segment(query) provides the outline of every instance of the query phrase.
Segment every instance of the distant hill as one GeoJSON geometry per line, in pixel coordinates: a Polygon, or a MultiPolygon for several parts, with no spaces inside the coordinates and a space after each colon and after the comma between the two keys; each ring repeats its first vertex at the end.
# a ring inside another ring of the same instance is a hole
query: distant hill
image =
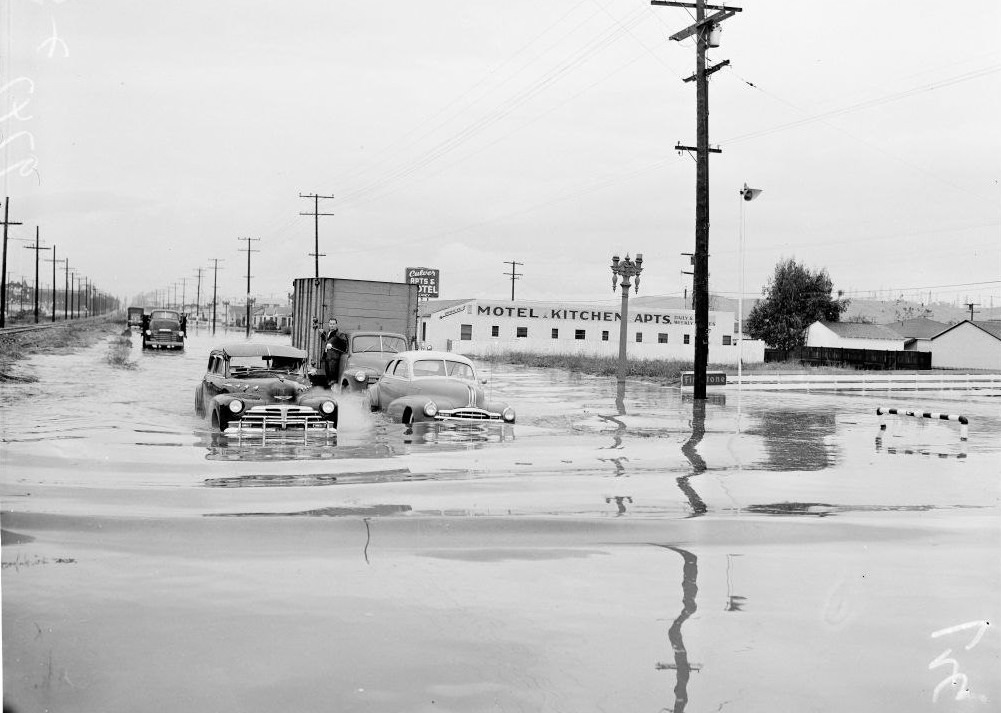
{"type": "MultiPolygon", "coordinates": [[[[969,310],[952,304],[939,302],[926,305],[904,300],[885,301],[860,299],[853,298],[846,313],[842,317],[842,321],[859,321],[863,319],[878,324],[884,324],[919,317],[924,317],[948,324],[954,324],[970,317],[969,310]]],[[[997,320],[1001,319],[1001,307],[991,309],[982,307],[975,310],[974,319],[980,321],[997,320]]]]}

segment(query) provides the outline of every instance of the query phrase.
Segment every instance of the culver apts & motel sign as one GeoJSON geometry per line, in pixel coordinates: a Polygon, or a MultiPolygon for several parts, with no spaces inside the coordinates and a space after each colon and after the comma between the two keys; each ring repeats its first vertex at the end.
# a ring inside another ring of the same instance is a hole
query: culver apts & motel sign
{"type": "MultiPolygon", "coordinates": [[[[475,355],[512,350],[540,353],[579,353],[591,355],[617,355],[622,317],[618,307],[604,304],[574,304],[550,302],[469,300],[458,304],[450,303],[438,309],[430,302],[420,322],[420,339],[424,346],[475,355]]],[[[695,315],[693,310],[640,309],[628,314],[627,350],[631,358],[692,360],[694,356],[695,315]]],[[[709,362],[719,364],[736,364],[740,352],[745,363],[763,362],[764,342],[746,340],[738,347],[737,326],[733,312],[714,311],[709,314],[709,362]]]]}

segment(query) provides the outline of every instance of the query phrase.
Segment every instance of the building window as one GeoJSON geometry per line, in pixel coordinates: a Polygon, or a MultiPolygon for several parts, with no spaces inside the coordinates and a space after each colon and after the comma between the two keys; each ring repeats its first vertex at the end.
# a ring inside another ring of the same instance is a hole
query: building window
{"type": "Polygon", "coordinates": [[[636,332],[635,339],[636,343],[641,343],[643,340],[643,336],[642,332],[636,332]]]}
{"type": "Polygon", "coordinates": [[[605,330],[603,330],[601,334],[601,340],[604,341],[609,341],[609,331],[605,330]]]}
{"type": "Polygon", "coordinates": [[[472,324],[460,324],[460,340],[472,340],[472,324]]]}
{"type": "Polygon", "coordinates": [[[516,338],[527,338],[528,334],[528,327],[516,327],[516,338]]]}
{"type": "Polygon", "coordinates": [[[552,328],[551,333],[552,340],[553,339],[558,339],[559,335],[559,331],[558,328],[552,328]]]}
{"type": "Polygon", "coordinates": [[[683,343],[687,345],[688,344],[690,344],[690,335],[686,333],[683,337],[683,343]]]}
{"type": "Polygon", "coordinates": [[[498,337],[499,335],[499,326],[494,324],[491,328],[491,336],[494,337],[498,337]]]}
{"type": "Polygon", "coordinates": [[[658,343],[664,344],[668,343],[668,334],[666,333],[658,333],[658,343]]]}
{"type": "Polygon", "coordinates": [[[726,346],[726,345],[730,345],[732,344],[732,340],[731,335],[723,335],[722,340],[722,344],[726,346]]]}
{"type": "Polygon", "coordinates": [[[586,337],[586,330],[582,329],[576,329],[575,332],[575,340],[584,340],[586,337]]]}

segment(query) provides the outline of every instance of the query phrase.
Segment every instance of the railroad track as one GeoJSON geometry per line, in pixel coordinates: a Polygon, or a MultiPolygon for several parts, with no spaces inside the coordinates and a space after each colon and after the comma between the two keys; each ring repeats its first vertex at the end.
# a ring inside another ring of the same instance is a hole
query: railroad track
{"type": "Polygon", "coordinates": [[[55,322],[41,322],[37,324],[24,324],[9,326],[0,329],[0,335],[16,334],[26,332],[38,331],[72,325],[94,323],[109,319],[110,315],[100,315],[95,317],[67,320],[59,320],[55,322]]]}

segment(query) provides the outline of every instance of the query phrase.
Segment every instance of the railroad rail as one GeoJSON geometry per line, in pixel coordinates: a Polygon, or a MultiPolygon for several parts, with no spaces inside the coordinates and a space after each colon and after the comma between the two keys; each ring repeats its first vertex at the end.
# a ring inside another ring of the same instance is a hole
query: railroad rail
{"type": "Polygon", "coordinates": [[[35,331],[39,331],[73,325],[90,324],[114,318],[109,315],[99,315],[93,317],[45,322],[7,326],[0,329],[0,336],[16,334],[35,331]]]}

